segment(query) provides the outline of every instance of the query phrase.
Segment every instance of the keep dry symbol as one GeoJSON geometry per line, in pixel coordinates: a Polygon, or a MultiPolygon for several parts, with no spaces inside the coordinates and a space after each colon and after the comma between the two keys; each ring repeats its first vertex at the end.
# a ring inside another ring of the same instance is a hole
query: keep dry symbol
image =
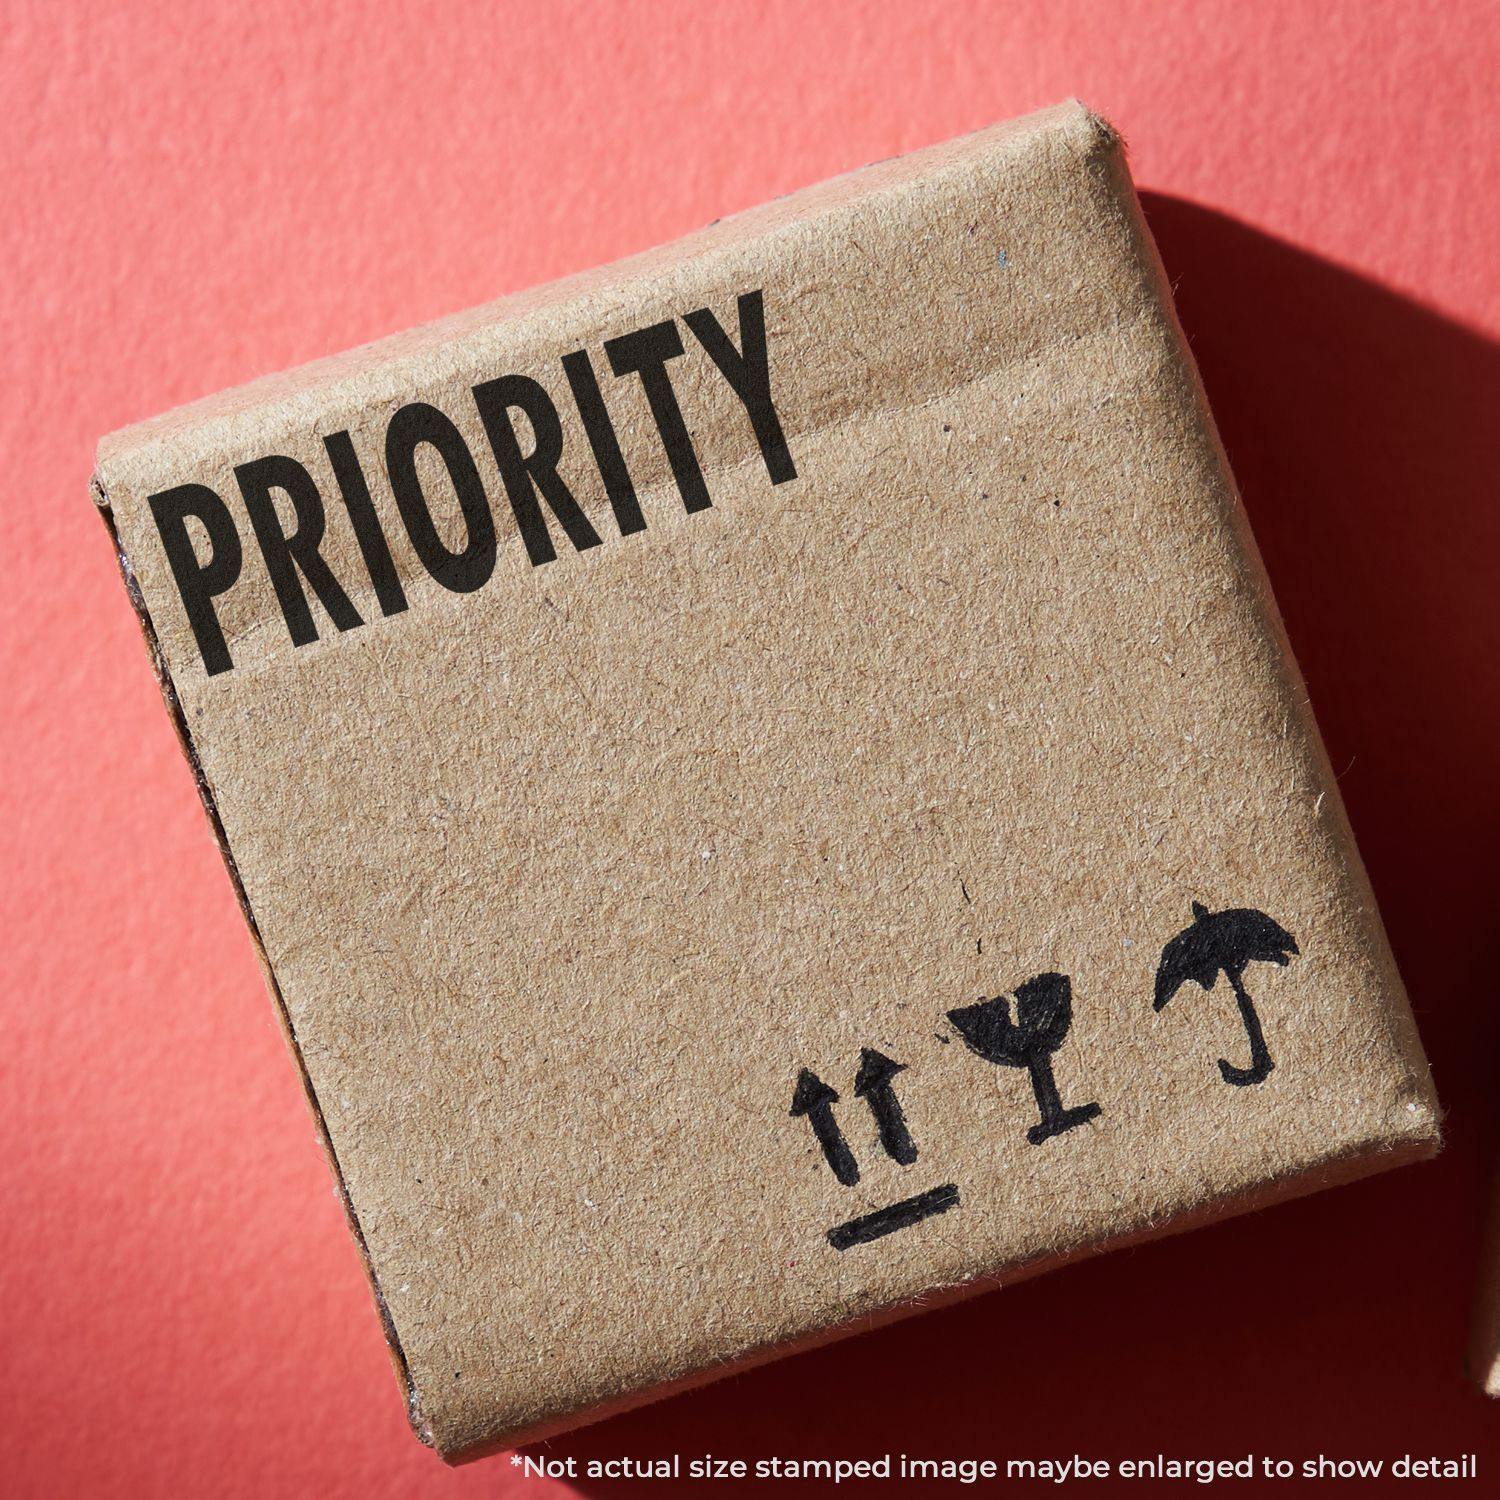
{"type": "Polygon", "coordinates": [[[1185,982],[1192,981],[1208,992],[1221,972],[1226,976],[1236,998],[1251,1047],[1250,1067],[1241,1069],[1220,1058],[1219,1067],[1226,1084],[1241,1086],[1263,1083],[1275,1065],[1267,1046],[1255,1004],[1243,982],[1243,971],[1253,962],[1270,962],[1284,967],[1300,951],[1294,937],[1263,912],[1252,909],[1229,909],[1212,914],[1200,902],[1192,903],[1194,924],[1173,938],[1164,948],[1156,975],[1154,1007],[1159,1012],[1185,982]]]}
{"type": "Polygon", "coordinates": [[[1027,1131],[1027,1139],[1036,1146],[1101,1114],[1099,1103],[1063,1107],[1054,1075],[1052,1057],[1066,1039],[1072,1020],[1071,982],[1065,974],[1047,973],[1028,980],[1015,989],[1016,1013],[1012,1021],[1008,999],[1004,995],[946,1013],[970,1050],[994,1065],[1028,1069],[1041,1119],[1027,1131]]]}

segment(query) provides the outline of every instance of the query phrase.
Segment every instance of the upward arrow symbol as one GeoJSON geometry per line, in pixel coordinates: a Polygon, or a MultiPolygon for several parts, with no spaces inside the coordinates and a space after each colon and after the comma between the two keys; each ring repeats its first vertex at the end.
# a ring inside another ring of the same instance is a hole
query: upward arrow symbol
{"type": "Polygon", "coordinates": [[[906,1067],[872,1048],[864,1048],[854,1086],[855,1095],[865,1098],[874,1117],[882,1146],[890,1157],[900,1164],[909,1165],[917,1160],[917,1150],[905,1121],[902,1108],[894,1093],[893,1078],[906,1067]]]}
{"type": "Polygon", "coordinates": [[[845,1141],[833,1115],[832,1106],[839,1101],[840,1095],[809,1069],[803,1068],[798,1078],[790,1111],[791,1117],[806,1116],[829,1167],[842,1185],[851,1186],[857,1184],[860,1176],[858,1166],[845,1141]]]}

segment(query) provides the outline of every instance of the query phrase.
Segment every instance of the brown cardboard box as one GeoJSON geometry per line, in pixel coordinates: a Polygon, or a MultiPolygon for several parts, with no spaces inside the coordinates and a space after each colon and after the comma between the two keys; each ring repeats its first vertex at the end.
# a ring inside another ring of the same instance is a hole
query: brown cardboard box
{"type": "Polygon", "coordinates": [[[1493,1186],[1481,1257],[1479,1283],[1470,1334],[1468,1365],[1471,1378],[1489,1396],[1500,1397],[1500,1176],[1493,1186]]]}
{"type": "Polygon", "coordinates": [[[226,853],[368,1262],[417,1433],[449,1457],[546,1430],[900,1309],[1424,1155],[1436,1148],[1436,1102],[1399,980],[1112,131],[1073,103],[802,192],[665,248],[183,409],[103,441],[96,484],[168,698],[226,853]]]}

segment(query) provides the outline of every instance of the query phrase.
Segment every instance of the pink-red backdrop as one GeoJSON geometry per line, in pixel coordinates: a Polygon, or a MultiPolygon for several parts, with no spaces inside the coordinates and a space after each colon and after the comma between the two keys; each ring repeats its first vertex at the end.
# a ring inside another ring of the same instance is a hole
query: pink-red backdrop
{"type": "Polygon", "coordinates": [[[313,5],[7,4],[0,39],[0,289],[4,806],[0,1163],[0,1369],[7,1398],[0,1485],[7,1494],[394,1496],[563,1492],[497,1461],[450,1473],[408,1435],[369,1297],[213,843],[174,741],[85,485],[98,434],[186,399],[659,241],[796,186],[1077,92],[1122,127],[1333,754],[1450,1111],[1451,1145],[1441,1161],[1184,1238],[1116,1256],[693,1394],[552,1445],[555,1452],[1286,1455],[1472,1451],[1500,1465],[1500,1411],[1466,1389],[1459,1368],[1495,1109],[1496,733],[1500,726],[1495,506],[1500,187],[1493,99],[1500,13],[1481,3],[943,4],[313,5]]]}

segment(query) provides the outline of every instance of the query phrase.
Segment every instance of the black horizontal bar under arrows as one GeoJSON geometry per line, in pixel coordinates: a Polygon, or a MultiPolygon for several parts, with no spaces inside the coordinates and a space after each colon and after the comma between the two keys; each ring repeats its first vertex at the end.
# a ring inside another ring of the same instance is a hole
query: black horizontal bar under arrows
{"type": "Polygon", "coordinates": [[[875,1212],[848,1221],[829,1230],[826,1237],[835,1250],[844,1251],[856,1245],[867,1243],[900,1229],[914,1225],[929,1217],[944,1213],[959,1204],[959,1187],[950,1183],[890,1205],[875,1212]]]}

